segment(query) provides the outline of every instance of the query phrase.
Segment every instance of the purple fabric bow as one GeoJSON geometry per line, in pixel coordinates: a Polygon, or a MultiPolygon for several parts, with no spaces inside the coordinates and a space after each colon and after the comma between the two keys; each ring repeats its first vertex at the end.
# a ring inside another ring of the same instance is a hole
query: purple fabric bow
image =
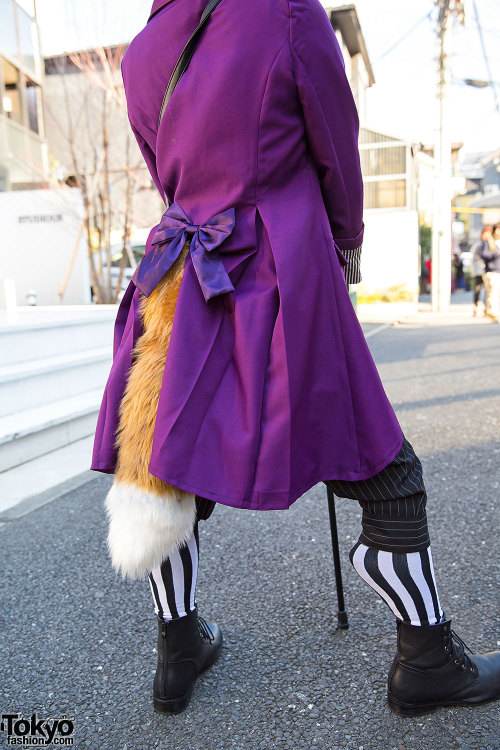
{"type": "Polygon", "coordinates": [[[164,214],[153,237],[151,251],[145,255],[132,276],[132,281],[147,298],[178,257],[188,236],[192,235],[190,246],[191,259],[206,301],[215,296],[235,290],[219,254],[215,249],[231,234],[235,224],[235,210],[231,208],[214,216],[201,225],[194,225],[178,203],[173,202],[164,214]]]}

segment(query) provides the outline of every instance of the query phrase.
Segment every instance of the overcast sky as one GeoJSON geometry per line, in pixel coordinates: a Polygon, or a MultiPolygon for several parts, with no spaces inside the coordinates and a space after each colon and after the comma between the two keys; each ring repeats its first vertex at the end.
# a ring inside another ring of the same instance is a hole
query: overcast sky
{"type": "MultiPolygon", "coordinates": [[[[433,0],[357,0],[356,5],[376,80],[368,95],[368,125],[393,135],[427,143],[433,142],[436,119],[435,99],[436,63],[435,13],[433,0]],[[390,52],[391,47],[415,26],[405,39],[390,52]]],[[[70,50],[129,41],[145,25],[152,3],[146,0],[36,0],[41,32],[43,53],[47,55],[70,50]]],[[[500,115],[496,110],[492,88],[474,89],[460,83],[465,78],[488,80],[471,0],[470,13],[465,27],[455,23],[452,33],[452,73],[454,81],[451,98],[452,138],[466,143],[461,153],[500,148],[500,115]]],[[[500,0],[476,0],[492,74],[500,98],[500,0]]],[[[332,7],[338,4],[324,1],[322,5],[332,7]]]]}

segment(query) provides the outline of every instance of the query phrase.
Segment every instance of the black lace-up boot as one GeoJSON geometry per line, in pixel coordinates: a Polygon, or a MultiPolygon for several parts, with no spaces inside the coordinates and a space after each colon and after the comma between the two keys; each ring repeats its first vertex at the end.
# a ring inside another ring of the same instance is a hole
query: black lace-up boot
{"type": "Polygon", "coordinates": [[[468,655],[464,649],[470,650],[451,628],[451,620],[446,620],[433,626],[412,626],[397,619],[398,639],[398,650],[388,677],[388,704],[394,712],[403,716],[414,716],[431,711],[438,706],[477,704],[500,697],[500,651],[494,651],[479,655],[468,655]]]}
{"type": "Polygon", "coordinates": [[[198,675],[214,663],[218,658],[222,645],[222,634],[218,625],[206,622],[203,618],[199,617],[196,609],[187,615],[167,622],[158,616],[158,663],[153,686],[153,703],[155,710],[161,713],[180,713],[187,707],[198,675]]]}

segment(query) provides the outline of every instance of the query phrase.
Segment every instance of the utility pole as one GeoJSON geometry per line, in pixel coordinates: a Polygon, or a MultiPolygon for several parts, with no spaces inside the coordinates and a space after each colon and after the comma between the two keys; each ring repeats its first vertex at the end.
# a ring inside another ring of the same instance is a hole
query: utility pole
{"type": "Polygon", "coordinates": [[[449,309],[451,290],[451,201],[452,196],[451,167],[451,140],[449,126],[449,109],[448,102],[450,82],[449,51],[449,29],[452,12],[450,0],[436,0],[438,8],[437,37],[437,50],[438,70],[437,85],[438,121],[434,149],[435,176],[434,181],[434,208],[432,242],[432,276],[431,283],[433,311],[445,312],[449,309]]]}
{"type": "Polygon", "coordinates": [[[434,213],[432,243],[432,311],[446,312],[449,308],[451,292],[451,253],[452,245],[451,222],[452,178],[451,150],[452,146],[449,122],[449,95],[451,76],[449,60],[450,28],[452,17],[456,16],[460,23],[465,24],[467,0],[435,0],[438,9],[437,30],[437,87],[438,121],[434,149],[435,176],[434,183],[434,213]]]}

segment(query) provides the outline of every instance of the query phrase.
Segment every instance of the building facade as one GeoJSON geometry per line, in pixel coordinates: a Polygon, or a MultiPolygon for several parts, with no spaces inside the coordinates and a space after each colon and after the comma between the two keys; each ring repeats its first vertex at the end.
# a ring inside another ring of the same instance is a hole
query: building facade
{"type": "Polygon", "coordinates": [[[366,92],[375,82],[374,76],[356,8],[354,4],[325,8],[339,43],[344,59],[346,71],[357,107],[361,125],[365,125],[367,121],[366,92]]]}
{"type": "Polygon", "coordinates": [[[16,0],[1,0],[0,5],[0,191],[41,188],[47,186],[48,174],[48,155],[45,137],[42,98],[43,67],[40,55],[38,28],[35,15],[30,13],[16,0]]]}
{"type": "Polygon", "coordinates": [[[0,247],[0,307],[8,308],[26,305],[84,304],[90,301],[90,288],[86,250],[82,239],[83,208],[80,194],[50,181],[49,151],[46,136],[44,110],[44,67],[40,52],[38,25],[33,0],[0,0],[0,219],[3,232],[0,247]]]}
{"type": "Polygon", "coordinates": [[[414,306],[417,302],[420,267],[418,201],[418,173],[414,144],[367,128],[360,128],[360,154],[364,185],[364,214],[365,230],[361,269],[363,280],[358,289],[359,301],[382,301],[404,303],[414,306]]]}

